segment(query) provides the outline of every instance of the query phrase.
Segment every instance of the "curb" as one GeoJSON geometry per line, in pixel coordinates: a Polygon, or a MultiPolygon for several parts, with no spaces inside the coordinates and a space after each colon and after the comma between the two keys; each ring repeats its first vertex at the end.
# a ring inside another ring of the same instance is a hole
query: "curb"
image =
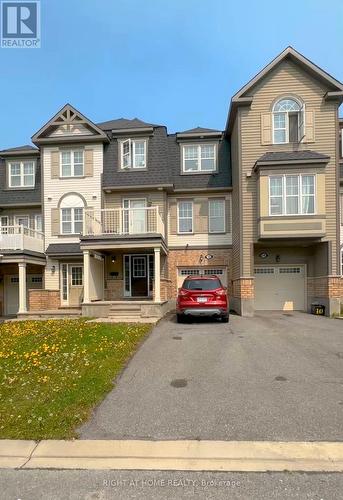
{"type": "Polygon", "coordinates": [[[150,441],[130,440],[126,441],[112,440],[86,440],[64,441],[45,440],[40,442],[28,441],[2,440],[0,444],[0,468],[25,469],[96,469],[205,471],[231,471],[254,472],[279,471],[326,472],[343,472],[343,442],[296,442],[196,441],[150,441]]]}

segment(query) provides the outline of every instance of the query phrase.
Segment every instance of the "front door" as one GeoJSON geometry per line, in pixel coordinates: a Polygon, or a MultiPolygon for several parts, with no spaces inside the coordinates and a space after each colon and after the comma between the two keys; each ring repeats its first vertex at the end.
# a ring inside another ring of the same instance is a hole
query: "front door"
{"type": "Polygon", "coordinates": [[[83,299],[83,265],[78,263],[72,264],[64,264],[64,262],[61,266],[61,304],[67,306],[79,306],[83,299]]]}
{"type": "Polygon", "coordinates": [[[148,285],[147,262],[147,255],[141,255],[139,256],[132,256],[131,261],[131,295],[134,297],[148,297],[148,285]]]}

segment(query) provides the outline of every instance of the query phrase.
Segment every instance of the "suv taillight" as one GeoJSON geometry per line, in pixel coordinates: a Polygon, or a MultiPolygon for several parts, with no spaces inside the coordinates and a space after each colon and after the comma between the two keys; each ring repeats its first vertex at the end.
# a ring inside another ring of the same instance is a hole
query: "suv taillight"
{"type": "Polygon", "coordinates": [[[189,293],[185,290],[181,288],[179,290],[179,295],[182,296],[187,296],[188,294],[189,293]]]}
{"type": "Polygon", "coordinates": [[[228,293],[227,292],[225,289],[221,289],[216,292],[217,296],[223,297],[224,296],[228,293]]]}

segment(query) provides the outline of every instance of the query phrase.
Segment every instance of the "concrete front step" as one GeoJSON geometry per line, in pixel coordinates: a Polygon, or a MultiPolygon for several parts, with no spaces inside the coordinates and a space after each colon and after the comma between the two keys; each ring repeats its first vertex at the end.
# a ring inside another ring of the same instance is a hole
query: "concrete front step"
{"type": "Polygon", "coordinates": [[[60,318],[58,319],[65,318],[77,318],[81,316],[81,309],[71,309],[66,309],[49,310],[35,311],[29,311],[26,313],[21,313],[17,315],[17,319],[37,319],[60,318]]]}
{"type": "Polygon", "coordinates": [[[132,310],[130,311],[141,311],[141,306],[136,304],[112,304],[110,308],[111,311],[132,310]]]}

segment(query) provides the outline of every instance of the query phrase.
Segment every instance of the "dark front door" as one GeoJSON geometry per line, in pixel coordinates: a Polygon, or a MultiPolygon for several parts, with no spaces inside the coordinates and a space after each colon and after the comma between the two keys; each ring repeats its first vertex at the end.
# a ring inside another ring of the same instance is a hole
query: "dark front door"
{"type": "Polygon", "coordinates": [[[143,255],[138,256],[132,256],[131,261],[131,297],[148,297],[148,279],[147,260],[147,256],[143,255]]]}

